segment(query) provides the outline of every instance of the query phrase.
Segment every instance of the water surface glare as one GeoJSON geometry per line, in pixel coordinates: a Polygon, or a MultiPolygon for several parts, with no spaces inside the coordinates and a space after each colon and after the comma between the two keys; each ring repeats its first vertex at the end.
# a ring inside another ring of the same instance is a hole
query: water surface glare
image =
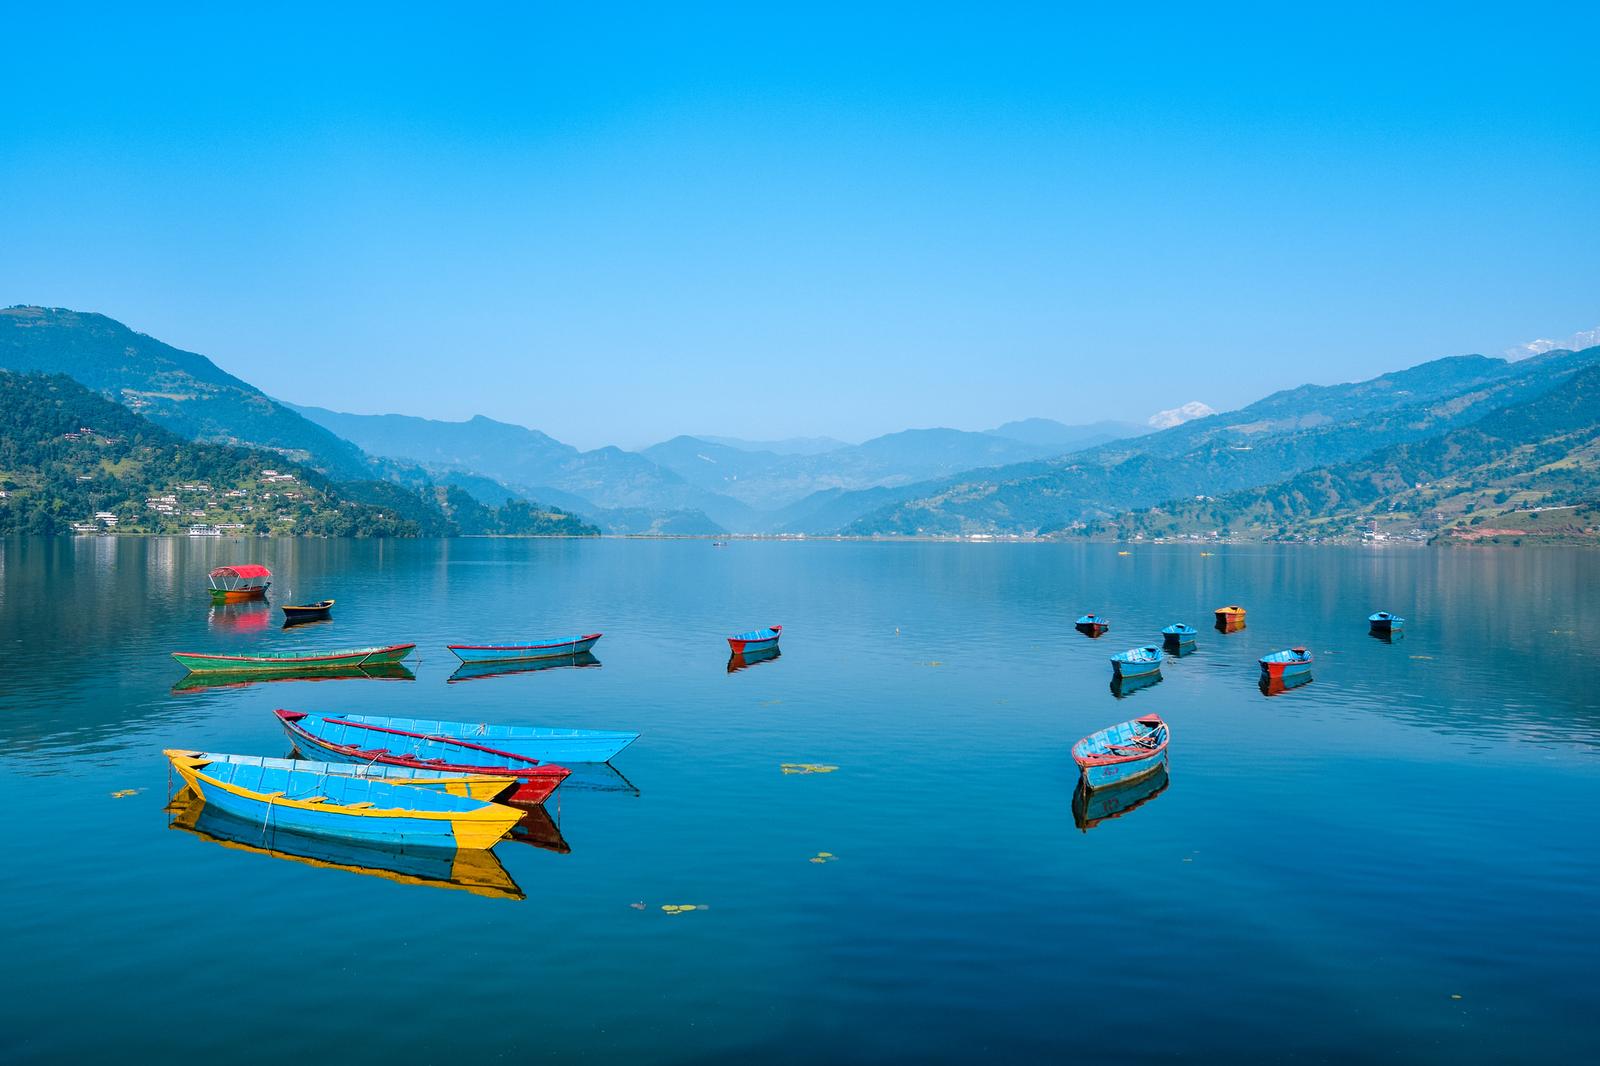
{"type": "Polygon", "coordinates": [[[646,1062],[1159,1058],[1600,1059],[1593,966],[1600,953],[1600,705],[1592,675],[1600,642],[1600,555],[1584,551],[1195,547],[1028,544],[460,540],[428,542],[78,538],[0,540],[0,787],[9,843],[1,893],[0,1061],[140,1059],[439,1061],[473,1057],[646,1062]],[[171,822],[163,746],[286,755],[273,707],[641,730],[615,770],[575,775],[525,842],[504,842],[478,891],[451,890],[426,868],[374,877],[343,855],[288,858],[171,822]],[[1173,727],[1168,785],[1138,807],[1078,829],[1070,744],[1095,729],[1154,710],[1173,727]],[[185,688],[170,651],[322,648],[415,640],[414,677],[185,688]],[[511,641],[601,630],[593,665],[458,680],[446,643],[511,641]],[[1181,620],[1200,629],[1193,655],[1166,658],[1160,683],[1114,695],[1108,658],[1181,620]],[[210,566],[262,561],[276,573],[269,608],[211,608],[203,590],[210,566]],[[1257,656],[1300,643],[1317,657],[1311,684],[1269,697],[1258,688],[1257,656]],[[730,672],[725,634],[782,623],[781,656],[730,672]],[[277,604],[336,597],[333,621],[282,630],[277,604]],[[1365,615],[1385,608],[1409,619],[1393,643],[1368,636],[1365,615]],[[1245,630],[1218,634],[1210,611],[1229,602],[1249,608],[1245,630]],[[1110,616],[1110,632],[1090,640],[1071,624],[1086,611],[1110,616]],[[838,768],[785,774],[784,764],[838,768]]]}

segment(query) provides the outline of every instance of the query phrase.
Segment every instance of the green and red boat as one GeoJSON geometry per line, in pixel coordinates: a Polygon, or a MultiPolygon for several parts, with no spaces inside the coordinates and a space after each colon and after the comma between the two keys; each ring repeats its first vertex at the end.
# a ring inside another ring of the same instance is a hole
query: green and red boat
{"type": "Polygon", "coordinates": [[[209,592],[214,604],[229,604],[264,599],[271,582],[271,570],[257,563],[215,567],[209,574],[209,592]]]}
{"type": "Polygon", "coordinates": [[[258,655],[231,655],[179,652],[172,653],[174,659],[190,671],[196,673],[246,673],[301,672],[323,670],[346,670],[353,667],[366,668],[395,665],[404,660],[415,648],[414,642],[385,646],[312,652],[303,651],[274,653],[258,655]]]}

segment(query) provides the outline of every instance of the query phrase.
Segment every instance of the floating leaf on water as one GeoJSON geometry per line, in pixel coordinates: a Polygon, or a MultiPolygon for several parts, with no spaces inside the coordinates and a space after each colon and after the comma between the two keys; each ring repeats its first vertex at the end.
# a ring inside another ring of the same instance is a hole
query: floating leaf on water
{"type": "Polygon", "coordinates": [[[642,901],[638,901],[630,904],[630,908],[637,910],[646,910],[646,904],[642,901]]]}
{"type": "Polygon", "coordinates": [[[838,769],[837,765],[817,764],[806,764],[784,763],[779,767],[784,774],[802,774],[831,773],[838,769]]]}
{"type": "Polygon", "coordinates": [[[126,798],[138,794],[143,789],[133,788],[131,789],[121,789],[110,793],[111,798],[126,798]]]}
{"type": "Polygon", "coordinates": [[[1453,1000],[1460,1000],[1464,997],[1460,994],[1452,994],[1450,998],[1453,1000]]]}
{"type": "Polygon", "coordinates": [[[1433,656],[1425,655],[1412,655],[1408,657],[1414,660],[1431,660],[1433,656]]]}
{"type": "Polygon", "coordinates": [[[942,661],[933,660],[925,663],[924,665],[931,667],[938,667],[943,665],[942,661]]]}
{"type": "Polygon", "coordinates": [[[816,864],[822,864],[836,860],[837,858],[833,853],[824,851],[819,851],[816,856],[809,859],[808,862],[816,864]]]}

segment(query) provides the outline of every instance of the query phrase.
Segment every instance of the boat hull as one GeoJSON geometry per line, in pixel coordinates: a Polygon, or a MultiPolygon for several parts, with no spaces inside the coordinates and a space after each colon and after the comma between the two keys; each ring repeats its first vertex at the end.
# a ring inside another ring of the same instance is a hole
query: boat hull
{"type": "Polygon", "coordinates": [[[500,799],[513,791],[517,783],[515,778],[508,775],[466,774],[452,774],[420,768],[396,766],[366,762],[354,763],[346,761],[311,761],[200,752],[184,753],[204,762],[232,762],[325,775],[373,779],[483,801],[500,799]]]}
{"type": "Polygon", "coordinates": [[[440,771],[515,777],[518,783],[515,790],[502,798],[507,802],[532,805],[544,803],[571,773],[563,766],[540,763],[504,753],[477,763],[452,762],[447,759],[424,758],[400,752],[340,743],[320,737],[301,724],[306,716],[293,712],[279,710],[277,715],[296,750],[305,757],[327,761],[359,761],[440,771]]]}
{"type": "MultiPolygon", "coordinates": [[[[281,791],[258,791],[212,777],[194,760],[174,755],[171,762],[189,788],[202,801],[220,812],[268,828],[339,840],[416,848],[486,849],[506,835],[522,815],[514,809],[493,803],[477,804],[470,809],[413,809],[376,806],[380,803],[415,801],[422,807],[425,798],[438,794],[405,786],[369,783],[376,798],[369,807],[357,808],[293,797],[281,791]]],[[[331,793],[338,782],[357,779],[325,777],[331,793]]],[[[471,801],[457,800],[464,807],[471,801]]]]}
{"type": "Polygon", "coordinates": [[[1313,663],[1309,661],[1301,662],[1270,662],[1262,661],[1260,665],[1263,677],[1270,679],[1287,680],[1311,674],[1313,663]]]}
{"type": "Polygon", "coordinates": [[[575,656],[589,652],[602,635],[597,633],[555,641],[523,645],[448,645],[449,649],[465,664],[530,661],[575,656]]]}
{"type": "Polygon", "coordinates": [[[239,673],[260,674],[294,672],[314,672],[322,670],[340,670],[355,667],[374,667],[398,664],[412,653],[415,644],[402,644],[393,646],[353,649],[316,655],[236,656],[196,653],[172,653],[174,659],[192,673],[239,673]]]}
{"type": "Polygon", "coordinates": [[[766,629],[727,637],[732,654],[750,654],[767,651],[777,647],[781,636],[782,626],[774,625],[766,629]]]}
{"type": "Polygon", "coordinates": [[[530,761],[564,763],[607,763],[640,736],[633,732],[518,726],[491,726],[484,724],[352,714],[322,716],[329,725],[344,724],[352,728],[339,739],[353,741],[364,735],[373,746],[389,745],[394,748],[436,749],[434,755],[447,750],[454,761],[471,762],[508,753],[530,761]]]}
{"type": "Polygon", "coordinates": [[[1126,679],[1160,674],[1161,666],[1161,661],[1127,661],[1112,659],[1114,677],[1121,679],[1126,679]]]}
{"type": "Polygon", "coordinates": [[[331,610],[335,602],[331,600],[311,605],[281,605],[280,609],[284,615],[286,622],[306,621],[327,619],[331,617],[331,610]]]}
{"type": "Polygon", "coordinates": [[[259,587],[236,590],[227,590],[213,589],[209,590],[211,601],[215,604],[224,604],[239,603],[254,600],[265,600],[269,585],[264,585],[259,587]]]}

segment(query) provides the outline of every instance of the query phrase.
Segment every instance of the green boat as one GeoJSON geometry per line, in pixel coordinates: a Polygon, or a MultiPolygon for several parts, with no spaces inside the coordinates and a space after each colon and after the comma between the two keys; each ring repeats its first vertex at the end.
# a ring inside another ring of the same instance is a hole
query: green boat
{"type": "Polygon", "coordinates": [[[405,659],[415,648],[414,642],[396,645],[317,652],[287,652],[259,655],[228,655],[176,652],[172,656],[189,671],[199,673],[238,673],[299,672],[382,666],[396,664],[405,659]]]}

